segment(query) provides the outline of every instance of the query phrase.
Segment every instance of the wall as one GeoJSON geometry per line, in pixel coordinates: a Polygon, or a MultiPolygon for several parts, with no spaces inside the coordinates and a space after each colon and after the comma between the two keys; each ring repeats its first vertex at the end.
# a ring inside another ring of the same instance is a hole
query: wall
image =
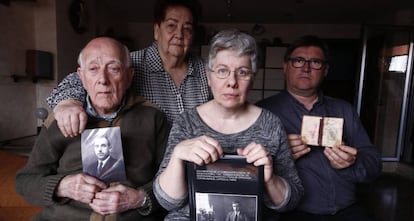
{"type": "MultiPolygon", "coordinates": [[[[94,36],[95,28],[93,24],[94,15],[90,14],[89,21],[91,23],[88,30],[83,34],[76,33],[69,24],[68,14],[68,10],[71,0],[38,0],[34,2],[30,1],[12,1],[10,6],[0,5],[0,49],[0,101],[3,105],[0,109],[0,141],[36,134],[37,126],[42,123],[35,117],[35,108],[42,107],[48,108],[46,102],[46,98],[55,85],[59,81],[70,72],[76,70],[76,58],[81,48],[90,38],[94,36]],[[14,82],[10,75],[25,76],[25,50],[32,49],[48,51],[53,54],[54,64],[54,80],[39,80],[34,84],[30,79],[21,78],[18,82],[14,82]]],[[[94,1],[88,1],[88,8],[94,8],[94,1]]]]}
{"type": "Polygon", "coordinates": [[[77,65],[77,57],[83,45],[85,45],[91,38],[95,36],[95,30],[94,19],[95,15],[92,13],[92,9],[95,7],[94,1],[86,1],[85,9],[86,23],[86,31],[83,33],[79,33],[75,32],[71,25],[68,14],[71,2],[71,0],[60,0],[56,2],[56,15],[57,13],[56,21],[57,27],[56,25],[57,47],[58,48],[57,55],[57,82],[59,82],[69,73],[76,71],[77,65]]]}
{"type": "MultiPolygon", "coordinates": [[[[54,54],[53,65],[53,72],[55,76],[54,79],[56,79],[57,65],[57,59],[56,55],[57,50],[56,23],[56,18],[55,1],[51,0],[38,0],[34,6],[34,38],[35,44],[33,48],[34,49],[52,52],[54,54]]],[[[35,84],[36,90],[36,104],[35,108],[43,107],[51,111],[48,107],[46,102],[46,98],[55,85],[55,81],[47,80],[40,80],[35,84]]],[[[36,125],[41,125],[41,121],[39,119],[36,125]]]]}
{"type": "Polygon", "coordinates": [[[33,111],[36,105],[36,89],[35,85],[29,81],[18,83],[13,82],[11,75],[25,75],[25,49],[35,48],[35,40],[33,34],[35,28],[34,23],[34,15],[33,11],[34,3],[18,3],[12,2],[9,7],[0,5],[0,89],[0,103],[2,104],[0,110],[0,140],[33,134],[35,133],[36,118],[33,111]]]}
{"type": "MultiPolygon", "coordinates": [[[[304,34],[316,34],[324,38],[332,38],[355,39],[360,38],[361,24],[343,24],[339,25],[335,24],[262,24],[266,31],[261,35],[253,35],[257,41],[261,41],[272,42],[276,38],[280,39],[283,43],[289,43],[294,39],[304,34]]],[[[128,29],[129,37],[134,40],[137,49],[149,46],[153,40],[153,26],[149,23],[128,23],[128,29]]],[[[208,40],[213,35],[220,30],[228,28],[236,28],[251,33],[251,30],[254,25],[253,23],[237,24],[214,23],[199,24],[204,27],[205,37],[208,40]]]]}
{"type": "MultiPolygon", "coordinates": [[[[29,1],[12,1],[10,6],[0,5],[0,101],[3,105],[0,109],[0,141],[17,137],[34,134],[39,123],[34,115],[34,110],[38,107],[46,107],[45,100],[54,86],[69,73],[77,70],[76,58],[82,46],[94,36],[108,34],[123,39],[131,49],[139,49],[149,46],[153,41],[153,30],[152,23],[131,23],[123,22],[118,19],[119,15],[106,14],[102,4],[98,4],[99,0],[86,1],[87,29],[85,33],[79,34],[72,29],[68,17],[68,11],[72,0],[36,0],[35,2],[29,1]],[[26,49],[38,49],[52,52],[54,57],[54,80],[41,80],[35,84],[28,80],[13,82],[11,75],[25,75],[25,59],[24,54],[26,49]]],[[[312,34],[317,34],[325,38],[350,38],[355,39],[360,37],[361,25],[357,24],[264,24],[266,32],[261,35],[255,36],[258,41],[271,42],[280,40],[284,43],[289,43],[293,39],[305,33],[312,34]]],[[[249,32],[254,24],[233,24],[216,23],[212,24],[203,24],[207,38],[219,30],[224,28],[235,27],[249,32]]],[[[394,19],[398,24],[412,24],[413,11],[404,11],[383,19],[384,23],[394,19]]]]}

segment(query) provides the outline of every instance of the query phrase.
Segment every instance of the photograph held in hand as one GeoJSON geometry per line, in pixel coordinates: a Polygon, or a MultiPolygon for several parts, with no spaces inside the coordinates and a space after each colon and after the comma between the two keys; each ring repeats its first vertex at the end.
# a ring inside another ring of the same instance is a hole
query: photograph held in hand
{"type": "Polygon", "coordinates": [[[302,124],[301,135],[302,137],[308,145],[330,147],[337,147],[342,144],[343,125],[344,119],[335,117],[328,117],[312,116],[304,115],[302,120],[302,124]]]}
{"type": "Polygon", "coordinates": [[[187,165],[189,193],[189,203],[191,220],[199,221],[208,220],[235,220],[228,218],[234,211],[236,205],[238,207],[237,214],[242,212],[238,220],[250,220],[259,221],[262,217],[262,204],[263,198],[262,194],[263,180],[263,166],[256,167],[252,164],[246,162],[246,158],[238,155],[226,155],[214,163],[201,166],[188,162],[187,165]]]}

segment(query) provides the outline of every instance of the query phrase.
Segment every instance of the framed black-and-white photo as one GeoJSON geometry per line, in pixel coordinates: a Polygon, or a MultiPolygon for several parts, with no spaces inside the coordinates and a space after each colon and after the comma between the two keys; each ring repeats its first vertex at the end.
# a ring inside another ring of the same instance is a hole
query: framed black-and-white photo
{"type": "Polygon", "coordinates": [[[126,174],[125,170],[122,146],[120,127],[105,127],[107,128],[86,129],[81,135],[81,148],[82,158],[83,172],[87,174],[95,177],[109,184],[113,182],[118,182],[126,180],[126,174]]]}
{"type": "Polygon", "coordinates": [[[263,166],[257,167],[252,164],[247,163],[245,157],[230,155],[226,155],[219,160],[213,163],[207,165],[201,166],[191,163],[187,163],[187,168],[189,192],[189,203],[191,220],[200,221],[206,221],[227,220],[231,221],[236,219],[240,221],[261,221],[262,213],[263,166]]]}

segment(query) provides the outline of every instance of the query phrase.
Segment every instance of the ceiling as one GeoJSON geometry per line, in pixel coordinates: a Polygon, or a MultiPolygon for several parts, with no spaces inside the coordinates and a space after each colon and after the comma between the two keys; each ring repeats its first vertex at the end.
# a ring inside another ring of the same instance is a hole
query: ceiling
{"type": "MultiPolygon", "coordinates": [[[[410,8],[408,24],[414,25],[414,0],[347,0],[343,1],[335,0],[238,0],[199,0],[202,8],[202,22],[215,22],[258,23],[359,23],[367,23],[373,21],[378,17],[390,16],[397,11],[406,11],[410,8]]],[[[153,1],[123,0],[100,0],[99,2],[105,10],[110,10],[122,19],[131,22],[152,22],[153,1]]]]}

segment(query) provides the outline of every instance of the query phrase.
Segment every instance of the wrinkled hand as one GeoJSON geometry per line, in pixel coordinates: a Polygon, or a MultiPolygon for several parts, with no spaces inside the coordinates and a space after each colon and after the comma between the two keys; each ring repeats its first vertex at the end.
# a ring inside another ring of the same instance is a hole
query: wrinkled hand
{"type": "Polygon", "coordinates": [[[74,137],[83,132],[85,128],[87,120],[87,115],[83,107],[81,102],[74,100],[62,100],[54,109],[54,114],[57,121],[58,126],[65,137],[74,137]]]}
{"type": "Polygon", "coordinates": [[[128,210],[133,209],[139,208],[142,204],[144,200],[145,196],[145,192],[141,190],[134,189],[121,184],[110,186],[110,187],[99,192],[95,194],[95,197],[91,203],[89,204],[94,211],[100,214],[104,215],[116,213],[120,213],[128,210]]]}
{"type": "Polygon", "coordinates": [[[356,159],[357,151],[357,149],[355,148],[343,145],[338,146],[340,147],[325,147],[324,153],[325,155],[329,160],[332,167],[336,169],[343,169],[348,167],[354,164],[356,159]]]}
{"type": "Polygon", "coordinates": [[[252,142],[243,149],[241,148],[237,149],[237,154],[240,155],[245,156],[248,163],[253,163],[253,165],[258,166],[264,166],[264,181],[267,182],[272,178],[273,174],[273,161],[272,157],[267,149],[260,144],[258,144],[254,142],[252,142]]]}
{"type": "Polygon", "coordinates": [[[80,174],[68,175],[63,178],[58,185],[56,192],[56,196],[61,197],[71,198],[71,199],[85,203],[91,203],[96,193],[106,188],[105,183],[91,176],[81,173],[80,174]]]}
{"type": "Polygon", "coordinates": [[[311,150],[303,140],[301,136],[297,134],[289,134],[288,137],[289,146],[291,150],[293,159],[295,160],[310,152],[311,150]]]}
{"type": "Polygon", "coordinates": [[[214,139],[210,137],[206,136],[202,136],[191,139],[185,140],[176,145],[172,158],[193,162],[198,165],[204,165],[209,163],[214,162],[219,159],[223,155],[223,151],[219,143],[214,139]]]}

